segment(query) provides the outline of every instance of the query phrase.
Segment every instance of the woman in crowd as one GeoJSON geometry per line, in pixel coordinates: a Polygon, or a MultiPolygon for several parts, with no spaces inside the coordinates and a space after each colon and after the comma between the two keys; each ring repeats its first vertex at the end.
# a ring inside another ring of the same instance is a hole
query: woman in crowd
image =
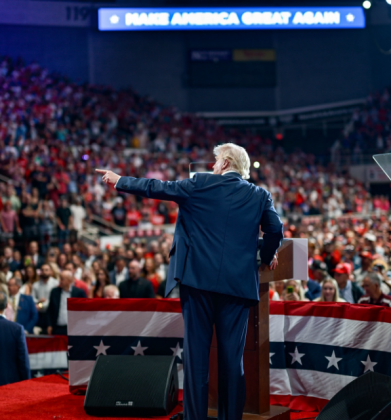
{"type": "Polygon", "coordinates": [[[144,278],[145,278],[151,282],[155,293],[156,294],[160,284],[162,282],[162,278],[160,276],[156,271],[154,259],[152,258],[146,258],[145,261],[143,270],[143,274],[144,278]]]}
{"type": "Polygon", "coordinates": [[[107,270],[103,268],[99,268],[97,272],[95,286],[90,289],[90,293],[89,297],[94,298],[103,298],[103,291],[105,287],[111,284],[109,274],[107,270]]]}
{"type": "Polygon", "coordinates": [[[72,262],[74,263],[75,269],[75,279],[81,280],[83,276],[84,270],[84,265],[81,260],[81,259],[78,255],[74,254],[72,256],[72,262]]]}
{"type": "Polygon", "coordinates": [[[64,268],[68,261],[68,258],[66,254],[62,253],[58,256],[57,260],[57,264],[61,270],[64,269],[64,268]]]}
{"type": "Polygon", "coordinates": [[[306,299],[304,295],[304,291],[301,285],[301,281],[299,280],[288,280],[285,284],[285,288],[282,294],[282,300],[287,301],[308,301],[308,299],[306,299]]]}
{"type": "Polygon", "coordinates": [[[32,287],[35,282],[39,280],[38,274],[36,268],[32,265],[28,265],[25,269],[25,273],[23,279],[23,285],[20,290],[20,293],[23,294],[27,295],[31,295],[32,287]]]}
{"type": "Polygon", "coordinates": [[[39,217],[39,233],[41,248],[42,253],[45,254],[48,249],[50,245],[51,239],[54,233],[56,220],[56,216],[55,211],[51,202],[44,200],[40,206],[38,215],[39,217]]]}
{"type": "Polygon", "coordinates": [[[339,297],[339,291],[337,281],[331,278],[328,278],[322,282],[322,286],[321,295],[320,297],[314,300],[314,301],[321,302],[346,302],[345,300],[339,297]]]}
{"type": "Polygon", "coordinates": [[[52,273],[52,277],[59,281],[60,278],[60,273],[61,271],[57,263],[53,262],[48,262],[49,266],[51,267],[52,273]]]}
{"type": "Polygon", "coordinates": [[[285,285],[284,281],[280,280],[278,281],[273,282],[274,284],[274,289],[278,294],[280,299],[282,299],[282,296],[284,291],[285,285]]]}

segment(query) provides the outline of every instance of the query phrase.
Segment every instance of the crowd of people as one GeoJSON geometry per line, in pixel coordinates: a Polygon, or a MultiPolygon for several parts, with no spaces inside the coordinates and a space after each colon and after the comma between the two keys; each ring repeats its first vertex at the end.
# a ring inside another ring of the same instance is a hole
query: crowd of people
{"type": "MultiPolygon", "coordinates": [[[[142,298],[163,297],[172,236],[164,233],[156,240],[135,239],[124,233],[122,246],[102,250],[99,244],[87,245],[79,239],[86,223],[100,217],[113,226],[147,228],[176,222],[178,207],[175,203],[119,194],[102,182],[94,168],[108,168],[119,174],[168,180],[180,180],[189,177],[189,162],[213,161],[212,145],[231,141],[245,147],[253,161],[260,164],[251,168],[250,181],[271,191],[276,211],[285,218],[285,237],[309,238],[309,281],[278,282],[270,286],[270,299],[295,300],[312,300],[389,305],[391,282],[388,270],[391,254],[389,199],[384,196],[371,197],[364,185],[351,177],[335,163],[335,153],[329,165],[320,164],[315,156],[298,150],[288,154],[274,140],[246,131],[224,129],[215,122],[162,105],[150,98],[142,97],[130,90],[117,90],[104,86],[74,84],[62,76],[50,73],[36,64],[25,65],[19,60],[4,58],[0,60],[0,174],[5,182],[0,182],[0,243],[4,251],[0,258],[0,287],[9,297],[4,316],[22,324],[26,332],[66,334],[66,297],[113,298],[135,297],[142,298]]],[[[352,115],[354,123],[346,133],[350,150],[373,142],[375,136],[384,138],[378,151],[388,148],[389,95],[386,90],[383,95],[371,96],[366,106],[352,115]]],[[[179,296],[175,288],[171,297],[179,296]]]]}
{"type": "Polygon", "coordinates": [[[391,117],[391,100],[389,88],[385,88],[383,92],[372,93],[367,96],[365,103],[354,111],[349,122],[346,126],[341,137],[335,141],[331,149],[331,159],[334,164],[339,166],[344,156],[348,156],[351,163],[364,163],[364,155],[370,155],[378,153],[384,153],[391,150],[391,134],[389,122],[391,117]]]}
{"type": "MultiPolygon", "coordinates": [[[[126,235],[123,245],[102,250],[98,245],[88,245],[80,240],[49,248],[46,254],[41,253],[37,241],[31,241],[28,245],[28,251],[23,257],[10,238],[0,258],[0,290],[8,295],[8,304],[4,312],[5,317],[22,325],[26,333],[66,335],[67,331],[66,297],[108,298],[163,298],[173,237],[169,234],[163,234],[159,239],[148,242],[144,239],[129,240],[126,235]]],[[[318,225],[286,226],[285,237],[307,237],[309,242],[309,271],[308,280],[292,280],[271,282],[269,294],[271,300],[339,302],[370,304],[391,307],[391,272],[389,268],[391,253],[391,232],[390,221],[384,216],[366,219],[346,218],[335,223],[335,219],[324,222],[317,221],[318,225]]],[[[179,289],[177,286],[171,294],[171,298],[179,297],[179,289]]]]}
{"type": "MultiPolygon", "coordinates": [[[[10,179],[9,183],[0,181],[0,244],[12,237],[24,242],[24,247],[32,240],[38,241],[44,254],[57,239],[62,243],[75,240],[87,222],[93,222],[96,216],[118,227],[135,227],[146,228],[156,225],[175,223],[178,209],[177,204],[119,194],[106,186],[94,172],[94,168],[108,168],[119,174],[168,180],[180,180],[189,177],[189,163],[197,161],[213,161],[212,145],[231,141],[245,147],[254,162],[258,161],[259,167],[252,167],[250,181],[268,189],[273,195],[275,206],[280,215],[289,218],[296,223],[305,215],[321,215],[332,218],[351,213],[371,214],[374,210],[385,215],[389,210],[389,200],[386,196],[371,197],[364,185],[351,177],[338,165],[325,165],[318,162],[315,156],[298,150],[288,154],[280,147],[277,140],[260,136],[248,130],[225,129],[214,121],[200,118],[194,114],[184,113],[173,107],[165,107],[150,98],[141,96],[130,90],[116,90],[106,86],[78,85],[57,74],[52,74],[37,64],[24,65],[21,61],[4,58],[0,60],[0,175],[10,179]]],[[[364,133],[368,118],[383,120],[375,112],[356,111],[364,133]]],[[[373,104],[389,104],[388,95],[372,99],[373,104]]]]}

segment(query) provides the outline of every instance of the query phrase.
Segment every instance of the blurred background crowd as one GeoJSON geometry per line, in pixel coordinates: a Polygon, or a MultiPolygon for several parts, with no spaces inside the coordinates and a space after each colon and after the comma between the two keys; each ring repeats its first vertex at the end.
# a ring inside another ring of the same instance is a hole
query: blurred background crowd
{"type": "MultiPolygon", "coordinates": [[[[270,299],[277,300],[347,302],[391,306],[391,273],[389,269],[391,251],[390,202],[386,195],[370,195],[365,184],[350,176],[346,168],[340,165],[340,158],[348,152],[353,162],[375,144],[379,153],[391,149],[390,122],[390,96],[387,89],[382,93],[369,96],[366,103],[355,111],[349,123],[331,148],[329,160],[320,160],[315,155],[298,150],[287,153],[276,139],[257,134],[250,130],[225,129],[216,122],[157,103],[130,90],[116,90],[108,87],[74,83],[35,64],[24,65],[22,61],[2,58],[0,69],[0,287],[9,297],[5,316],[20,323],[28,333],[66,334],[67,318],[64,297],[113,298],[163,298],[172,239],[178,208],[175,203],[118,194],[114,189],[107,187],[94,172],[95,167],[110,169],[119,174],[168,180],[180,180],[189,177],[189,163],[198,161],[211,162],[213,146],[219,143],[234,142],[246,148],[254,164],[249,181],[272,192],[275,208],[284,220],[285,238],[309,238],[309,281],[276,282],[270,286],[270,299]],[[120,242],[114,245],[100,237],[87,235],[95,229],[108,235],[120,235],[120,242]]],[[[174,289],[170,297],[178,297],[178,290],[174,289]]]]}

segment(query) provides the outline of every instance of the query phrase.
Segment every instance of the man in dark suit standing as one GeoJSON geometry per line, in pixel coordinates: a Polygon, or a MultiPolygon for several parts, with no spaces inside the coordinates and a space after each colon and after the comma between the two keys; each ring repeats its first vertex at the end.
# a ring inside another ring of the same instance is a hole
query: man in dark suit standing
{"type": "Polygon", "coordinates": [[[32,335],[34,326],[37,324],[38,318],[38,313],[34,302],[32,297],[28,295],[21,294],[19,290],[22,285],[21,281],[18,277],[14,277],[9,280],[8,285],[8,289],[10,298],[10,302],[14,313],[14,321],[23,326],[24,330],[32,335]]]}
{"type": "Polygon", "coordinates": [[[4,315],[4,311],[7,306],[7,297],[5,293],[0,290],[0,376],[0,386],[28,379],[31,377],[29,361],[24,330],[22,326],[14,322],[7,320],[4,315]]]}
{"type": "Polygon", "coordinates": [[[47,312],[48,316],[48,326],[47,331],[49,335],[67,335],[67,326],[68,322],[67,313],[67,299],[71,297],[74,298],[85,298],[87,297],[84,290],[78,288],[73,285],[74,280],[72,271],[65,270],[60,273],[60,280],[59,287],[52,289],[50,296],[49,304],[47,312]]]}
{"type": "Polygon", "coordinates": [[[276,252],[283,237],[283,225],[273,206],[272,198],[269,192],[245,181],[249,176],[250,160],[245,149],[229,142],[214,148],[216,159],[213,174],[198,173],[191,179],[173,182],[120,176],[110,171],[98,170],[103,175],[103,181],[114,186],[119,191],[156,199],[175,201],[180,204],[167,278],[166,295],[180,282],[180,295],[185,327],[184,346],[184,420],[206,420],[208,404],[209,353],[215,324],[218,347],[218,416],[219,420],[241,420],[246,396],[243,366],[243,355],[250,306],[259,301],[259,280],[257,260],[259,225],[264,233],[261,250],[262,270],[268,266],[273,270],[277,264],[276,252]]]}
{"type": "Polygon", "coordinates": [[[128,276],[126,280],[122,281],[119,285],[120,298],[154,298],[155,296],[152,284],[150,281],[144,278],[140,277],[141,269],[140,261],[134,260],[129,263],[128,268],[128,276]]]}

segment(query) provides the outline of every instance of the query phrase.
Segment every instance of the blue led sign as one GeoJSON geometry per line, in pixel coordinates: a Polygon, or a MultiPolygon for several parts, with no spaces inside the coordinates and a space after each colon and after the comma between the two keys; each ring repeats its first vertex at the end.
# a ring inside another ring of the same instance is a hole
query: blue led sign
{"type": "Polygon", "coordinates": [[[329,7],[307,8],[286,8],[281,7],[277,8],[138,8],[98,8],[98,22],[99,30],[105,31],[124,30],[210,30],[223,29],[227,30],[238,29],[324,29],[365,28],[365,16],[362,7],[329,7]]]}

